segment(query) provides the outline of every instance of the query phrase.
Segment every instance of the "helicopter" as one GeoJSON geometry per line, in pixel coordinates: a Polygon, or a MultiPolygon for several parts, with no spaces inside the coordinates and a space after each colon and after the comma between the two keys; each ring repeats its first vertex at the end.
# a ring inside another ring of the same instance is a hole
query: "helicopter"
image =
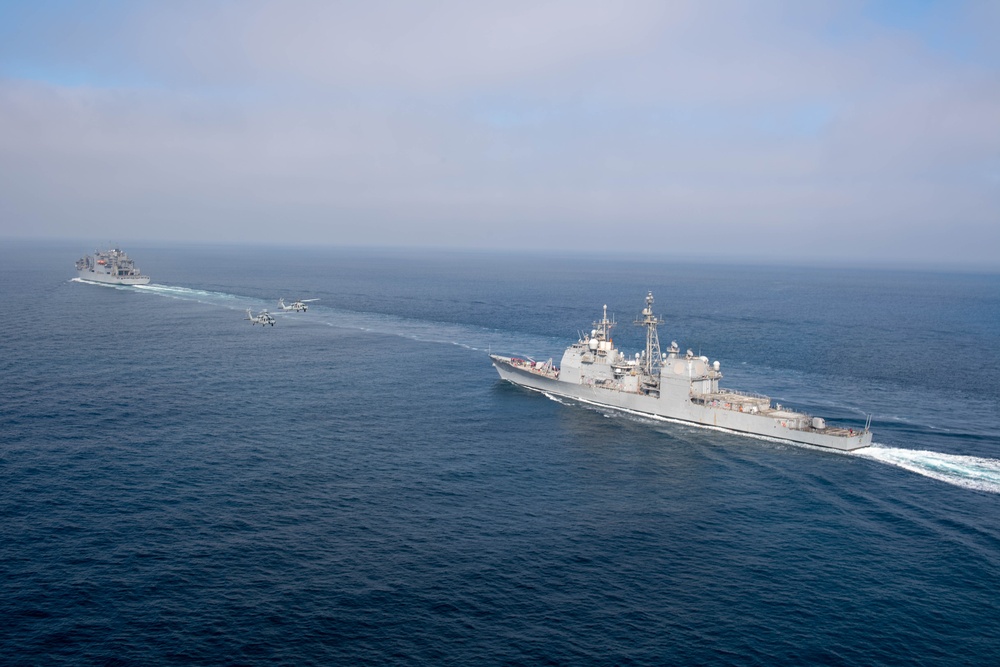
{"type": "Polygon", "coordinates": [[[287,306],[282,298],[279,299],[279,306],[282,310],[287,311],[306,312],[308,308],[307,303],[318,301],[318,298],[314,299],[297,300],[287,306]]]}
{"type": "Polygon", "coordinates": [[[267,310],[263,310],[255,316],[248,307],[247,311],[247,315],[246,319],[252,322],[253,325],[260,323],[262,327],[269,324],[274,327],[275,321],[273,316],[269,314],[267,310]]]}

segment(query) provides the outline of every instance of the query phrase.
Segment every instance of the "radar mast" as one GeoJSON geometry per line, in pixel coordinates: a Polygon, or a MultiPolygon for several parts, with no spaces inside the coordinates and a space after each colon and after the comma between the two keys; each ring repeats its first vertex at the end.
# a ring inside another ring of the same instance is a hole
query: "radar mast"
{"type": "Polygon", "coordinates": [[[646,307],[641,311],[642,319],[635,320],[635,325],[646,327],[646,343],[645,356],[641,363],[641,368],[646,375],[658,381],[662,359],[658,338],[657,328],[660,321],[653,313],[652,307],[654,300],[651,290],[646,296],[646,307]]]}

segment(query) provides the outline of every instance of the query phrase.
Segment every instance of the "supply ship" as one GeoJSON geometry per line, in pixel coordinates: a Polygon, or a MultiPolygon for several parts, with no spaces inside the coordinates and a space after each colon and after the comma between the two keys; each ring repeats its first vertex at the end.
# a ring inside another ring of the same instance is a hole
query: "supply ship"
{"type": "Polygon", "coordinates": [[[653,313],[653,295],[650,291],[640,318],[634,323],[646,328],[646,349],[631,359],[615,348],[610,332],[616,323],[608,318],[605,304],[602,319],[594,323],[592,331],[565,350],[559,367],[550,358],[547,362],[490,354],[491,359],[501,378],[521,387],[583,402],[688,423],[693,425],[847,451],[869,446],[872,439],[869,418],[863,428],[857,429],[830,425],[822,417],[815,417],[772,403],[768,396],[720,387],[720,362],[709,363],[708,357],[695,355],[689,348],[682,354],[676,342],[672,342],[666,352],[661,352],[657,332],[660,321],[653,313]]]}
{"type": "Polygon", "coordinates": [[[150,277],[141,274],[140,270],[135,267],[134,261],[123,251],[115,246],[105,251],[99,250],[76,261],[76,267],[79,279],[95,282],[125,285],[145,285],[150,283],[150,277]]]}

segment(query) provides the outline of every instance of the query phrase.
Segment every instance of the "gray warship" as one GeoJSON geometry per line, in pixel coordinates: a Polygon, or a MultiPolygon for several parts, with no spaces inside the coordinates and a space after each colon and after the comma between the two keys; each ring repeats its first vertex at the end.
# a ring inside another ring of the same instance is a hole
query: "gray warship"
{"type": "Polygon", "coordinates": [[[140,270],[135,267],[134,261],[123,251],[115,246],[107,250],[97,250],[92,255],[88,255],[76,261],[76,268],[80,279],[94,282],[125,285],[145,285],[150,283],[150,277],[141,274],[140,270]]]}
{"type": "Polygon", "coordinates": [[[708,357],[696,355],[689,349],[682,353],[674,341],[665,352],[661,352],[657,330],[660,320],[653,313],[653,295],[650,291],[640,318],[634,323],[646,328],[646,349],[631,359],[615,348],[610,332],[616,323],[608,318],[605,304],[602,319],[593,323],[594,328],[565,350],[559,367],[550,358],[547,362],[489,354],[501,378],[521,387],[586,403],[687,423],[698,426],[847,451],[869,446],[872,439],[869,418],[863,429],[846,428],[827,424],[822,417],[815,417],[772,403],[768,396],[720,387],[720,362],[709,363],[708,357]]]}

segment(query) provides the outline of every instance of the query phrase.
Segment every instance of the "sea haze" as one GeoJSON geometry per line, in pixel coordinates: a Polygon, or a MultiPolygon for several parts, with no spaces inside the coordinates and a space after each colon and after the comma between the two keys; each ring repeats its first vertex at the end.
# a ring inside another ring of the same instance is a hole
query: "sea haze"
{"type": "Polygon", "coordinates": [[[750,267],[559,257],[333,249],[125,247],[154,282],[144,287],[103,287],[74,280],[73,262],[92,247],[20,242],[0,245],[0,285],[7,332],[0,340],[0,641],[4,663],[17,665],[660,664],[998,664],[1000,656],[1000,276],[845,269],[750,267]],[[554,359],[607,308],[617,318],[614,341],[629,354],[641,348],[643,331],[632,325],[648,289],[654,293],[662,338],[721,362],[725,386],[768,394],[778,402],[858,429],[871,413],[875,447],[846,454],[723,433],[553,400],[499,381],[487,351],[554,359]],[[277,310],[277,299],[318,298],[306,313],[276,313],[277,325],[263,328],[244,320],[246,308],[277,310]]]}

